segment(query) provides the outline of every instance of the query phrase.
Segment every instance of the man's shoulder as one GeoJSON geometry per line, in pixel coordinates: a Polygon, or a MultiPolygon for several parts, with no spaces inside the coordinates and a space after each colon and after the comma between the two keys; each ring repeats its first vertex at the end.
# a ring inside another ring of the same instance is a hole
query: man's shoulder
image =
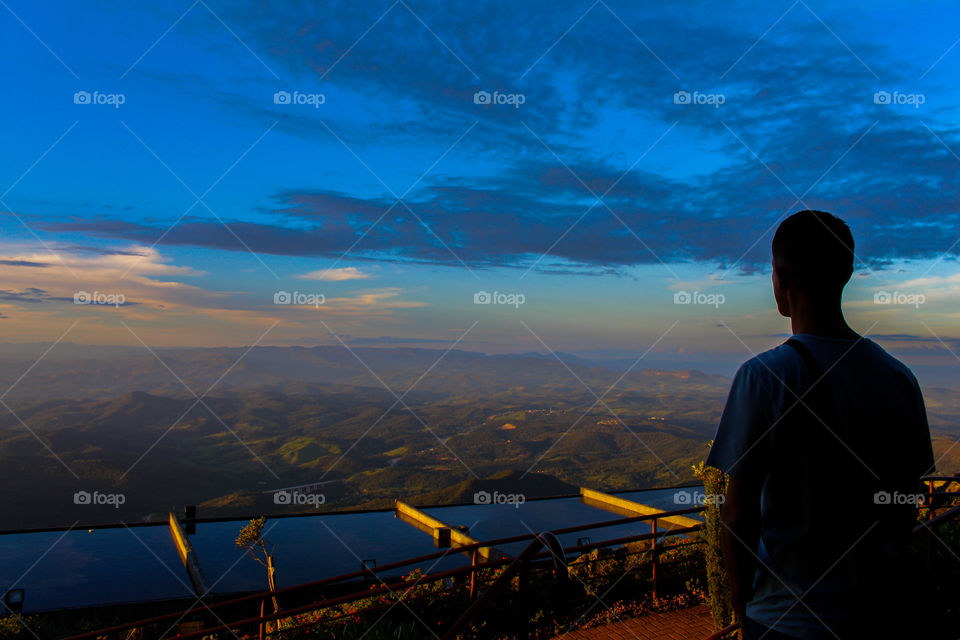
{"type": "MultiPolygon", "coordinates": [[[[815,336],[798,334],[792,337],[808,347],[818,359],[825,370],[844,363],[862,369],[865,376],[881,376],[885,374],[919,388],[917,380],[910,368],[869,338],[852,341],[848,344],[832,343],[830,339],[819,339],[815,336]],[[855,349],[858,357],[847,358],[855,349]]],[[[793,377],[798,370],[805,368],[803,357],[785,342],[758,354],[741,364],[737,377],[746,382],[763,385],[776,384],[793,377]]]]}
{"type": "Polygon", "coordinates": [[[738,376],[745,380],[754,381],[760,383],[766,383],[773,379],[782,378],[784,370],[795,365],[797,357],[792,348],[783,343],[772,348],[757,354],[743,363],[738,372],[738,376]]]}

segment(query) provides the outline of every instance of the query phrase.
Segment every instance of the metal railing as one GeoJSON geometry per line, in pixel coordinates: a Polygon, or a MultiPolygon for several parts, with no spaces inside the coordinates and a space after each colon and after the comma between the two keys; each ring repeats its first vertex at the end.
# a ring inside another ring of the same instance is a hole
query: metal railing
{"type": "MultiPolygon", "coordinates": [[[[266,623],[377,596],[389,594],[440,581],[461,579],[466,581],[469,599],[474,602],[472,609],[484,598],[492,599],[487,590],[477,601],[478,576],[483,570],[506,567],[508,572],[529,571],[534,562],[557,562],[561,556],[566,563],[566,555],[583,553],[605,547],[617,546],[632,542],[651,541],[651,578],[656,592],[659,557],[664,549],[655,545],[659,538],[695,533],[702,529],[702,524],[688,527],[672,527],[664,531],[658,531],[658,523],[667,517],[700,513],[705,507],[699,506],[672,511],[617,519],[556,529],[550,532],[525,534],[451,547],[445,550],[290,587],[256,593],[224,601],[207,603],[202,601],[187,609],[70,637],[66,640],[92,640],[100,638],[120,638],[133,629],[157,628],[167,625],[167,630],[159,629],[158,638],[175,634],[179,639],[200,638],[218,632],[230,632],[242,629],[252,629],[266,623]],[[227,622],[217,614],[230,610],[248,610],[273,597],[315,594],[319,588],[332,586],[363,578],[379,580],[381,584],[335,597],[315,599],[298,606],[275,613],[245,617],[227,622]],[[556,536],[648,521],[651,525],[651,532],[574,545],[561,549],[558,541],[550,544],[550,551],[540,551],[543,541],[556,536]],[[467,566],[424,575],[412,583],[401,579],[388,582],[380,576],[404,567],[421,566],[429,562],[460,554],[469,554],[471,561],[467,566]],[[482,561],[477,553],[480,547],[500,546],[524,541],[532,543],[517,558],[507,557],[500,560],[482,561]],[[175,633],[174,628],[180,621],[199,618],[213,619],[213,624],[200,631],[183,634],[175,633]],[[536,551],[527,551],[539,541],[536,551]]],[[[668,548],[700,543],[700,540],[691,540],[668,548]]]]}
{"type": "MultiPolygon", "coordinates": [[[[96,638],[121,638],[132,629],[156,628],[165,624],[170,627],[156,636],[143,636],[162,638],[173,634],[183,640],[248,629],[261,629],[268,623],[377,596],[410,592],[413,588],[442,581],[454,583],[446,591],[463,590],[464,584],[454,584],[459,580],[465,581],[470,605],[443,635],[443,640],[448,640],[463,632],[511,587],[514,579],[518,579],[518,596],[523,600],[533,566],[552,566],[555,578],[566,576],[566,556],[633,542],[650,541],[651,569],[652,593],[657,592],[660,549],[656,542],[665,536],[688,534],[702,530],[702,525],[658,531],[657,523],[667,517],[702,512],[705,507],[692,507],[686,509],[610,520],[597,523],[563,528],[544,533],[533,533],[482,541],[375,567],[276,590],[260,592],[220,602],[201,602],[188,609],[71,637],[66,640],[92,640],[96,638]],[[245,616],[226,622],[216,612],[245,610],[252,605],[258,606],[273,596],[308,596],[322,587],[346,586],[358,579],[377,579],[380,584],[334,597],[314,599],[276,613],[245,616]],[[651,522],[651,532],[561,548],[555,536],[639,522],[651,522]],[[380,577],[404,567],[422,566],[429,562],[459,554],[468,554],[472,560],[467,566],[419,576],[414,582],[380,577]],[[481,547],[500,546],[519,542],[528,542],[527,547],[517,556],[483,562],[477,553],[481,547]],[[179,621],[198,617],[214,623],[201,631],[179,634],[173,630],[179,621]],[[481,586],[478,576],[485,569],[504,569],[478,597],[481,586]]],[[[960,497],[952,487],[960,488],[960,476],[924,476],[928,490],[923,508],[928,509],[929,519],[914,527],[914,533],[928,532],[928,545],[934,529],[960,516],[960,505],[947,505],[948,500],[960,497]]],[[[523,606],[514,628],[520,637],[526,637],[529,621],[523,606]]],[[[729,637],[740,628],[736,623],[709,635],[705,640],[718,640],[729,637]]],[[[300,629],[338,621],[344,615],[307,623],[300,629]]],[[[379,610],[394,605],[385,604],[367,607],[364,612],[379,610]]],[[[703,540],[693,540],[667,548],[698,544],[703,540]]],[[[416,595],[404,602],[415,600],[416,595]]]]}

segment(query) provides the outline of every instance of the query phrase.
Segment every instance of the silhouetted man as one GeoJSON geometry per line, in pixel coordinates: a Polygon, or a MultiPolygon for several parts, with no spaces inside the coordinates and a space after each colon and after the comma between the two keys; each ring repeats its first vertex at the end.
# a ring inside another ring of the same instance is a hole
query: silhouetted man
{"type": "Polygon", "coordinates": [[[917,612],[906,610],[905,550],[915,518],[920,476],[932,472],[933,456],[922,394],[911,371],[872,341],[857,334],[843,319],[840,296],[853,271],[854,239],[845,222],[824,211],[800,211],[782,222],[773,239],[773,288],[779,313],[791,319],[793,338],[747,361],[737,371],[707,463],[725,471],[730,477],[722,515],[723,546],[736,617],[743,622],[743,638],[854,639],[872,637],[899,637],[898,625],[917,612]]]}

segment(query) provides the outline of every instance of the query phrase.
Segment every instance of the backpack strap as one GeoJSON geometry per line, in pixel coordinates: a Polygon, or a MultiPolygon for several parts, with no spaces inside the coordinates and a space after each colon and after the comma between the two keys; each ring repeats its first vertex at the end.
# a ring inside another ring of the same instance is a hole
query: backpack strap
{"type": "MultiPolygon", "coordinates": [[[[810,405],[818,407],[818,411],[830,415],[834,409],[830,394],[819,384],[826,374],[808,347],[798,339],[792,337],[783,343],[791,348],[801,357],[813,379],[805,394],[793,389],[794,399],[792,408],[799,404],[821,422],[824,422],[824,418],[814,412],[810,405]],[[809,398],[805,401],[801,401],[805,395],[809,398]]],[[[834,432],[836,436],[841,438],[841,442],[844,441],[840,434],[834,432]]],[[[828,427],[831,432],[834,430],[828,427]]]]}
{"type": "Polygon", "coordinates": [[[814,385],[823,378],[824,372],[808,347],[798,339],[792,337],[783,344],[794,349],[804,361],[808,369],[813,376],[814,380],[814,385]]]}

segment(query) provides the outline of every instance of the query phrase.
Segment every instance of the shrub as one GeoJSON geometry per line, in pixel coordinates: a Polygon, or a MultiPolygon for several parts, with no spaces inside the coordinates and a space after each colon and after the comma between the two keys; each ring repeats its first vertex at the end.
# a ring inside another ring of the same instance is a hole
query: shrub
{"type": "MultiPolygon", "coordinates": [[[[733,612],[721,546],[721,533],[720,506],[716,500],[707,501],[705,513],[705,524],[703,532],[707,579],[707,591],[713,620],[717,630],[726,627],[733,622],[733,612]]],[[[708,466],[703,461],[692,467],[694,475],[702,481],[706,495],[725,495],[727,486],[727,477],[721,470],[708,466]]]]}

